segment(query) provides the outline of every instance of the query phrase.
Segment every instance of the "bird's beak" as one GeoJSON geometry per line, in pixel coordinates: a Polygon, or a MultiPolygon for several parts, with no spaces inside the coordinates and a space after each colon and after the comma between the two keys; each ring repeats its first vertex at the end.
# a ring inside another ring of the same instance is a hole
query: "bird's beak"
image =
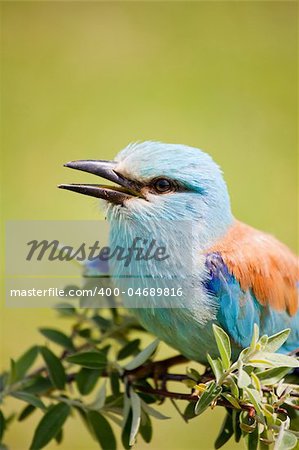
{"type": "Polygon", "coordinates": [[[114,204],[123,205],[125,200],[135,197],[143,197],[141,193],[141,184],[135,181],[130,180],[124,177],[115,171],[117,164],[115,161],[96,160],[79,160],[66,163],[64,166],[70,168],[94,174],[117,184],[117,186],[110,186],[98,184],[62,184],[58,186],[60,188],[103,199],[114,204]]]}

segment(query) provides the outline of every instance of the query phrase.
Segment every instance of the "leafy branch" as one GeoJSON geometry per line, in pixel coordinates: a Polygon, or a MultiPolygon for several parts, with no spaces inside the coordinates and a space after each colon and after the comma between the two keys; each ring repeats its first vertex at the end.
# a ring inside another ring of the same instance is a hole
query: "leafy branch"
{"type": "MultiPolygon", "coordinates": [[[[181,363],[187,365],[187,361],[181,354],[161,361],[154,358],[159,342],[155,340],[142,350],[140,339],[132,337],[136,332],[145,333],[135,319],[122,310],[112,309],[77,309],[67,303],[56,307],[59,314],[72,320],[72,326],[69,335],[57,329],[41,328],[40,332],[47,340],[47,346],[33,346],[16,360],[11,360],[10,369],[0,376],[0,443],[4,438],[5,432],[15,417],[5,415],[5,400],[11,396],[26,405],[18,412],[17,420],[22,421],[37,413],[42,416],[32,436],[31,450],[44,448],[53,438],[60,444],[63,439],[63,427],[69,416],[75,414],[82,420],[88,431],[104,450],[116,448],[116,439],[110,423],[115,423],[120,429],[123,447],[128,450],[141,436],[146,443],[151,441],[153,429],[152,419],[164,420],[168,418],[159,411],[159,404],[169,398],[184,422],[193,420],[209,408],[222,407],[226,409],[226,417],[215,443],[215,448],[221,448],[233,435],[237,442],[243,437],[249,450],[273,448],[277,450],[296,448],[299,436],[299,389],[298,380],[291,372],[299,366],[298,359],[294,356],[276,353],[288,337],[289,329],[270,337],[260,336],[256,325],[251,345],[240,353],[237,361],[232,361],[230,341],[225,331],[214,324],[213,329],[219,353],[217,358],[208,357],[209,365],[202,374],[189,365],[184,374],[170,372],[171,368],[181,363]],[[176,381],[181,388],[177,391],[170,391],[167,384],[176,381]],[[185,401],[183,410],[176,400],[185,401]],[[53,344],[60,347],[61,351],[53,351],[53,344]],[[38,359],[42,363],[37,366],[38,359]]],[[[8,448],[2,443],[2,449],[8,448]]]]}

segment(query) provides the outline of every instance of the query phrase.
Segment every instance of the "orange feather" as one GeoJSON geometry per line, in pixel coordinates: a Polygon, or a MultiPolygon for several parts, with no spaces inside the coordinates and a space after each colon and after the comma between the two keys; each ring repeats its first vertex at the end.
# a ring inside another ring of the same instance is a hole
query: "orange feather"
{"type": "Polygon", "coordinates": [[[298,289],[297,284],[299,280],[299,258],[285,245],[270,235],[257,230],[239,221],[235,221],[233,225],[222,239],[221,238],[208,252],[216,252],[220,253],[224,262],[227,266],[230,273],[234,275],[239,282],[241,287],[244,291],[251,289],[259,302],[264,306],[268,305],[277,310],[282,311],[287,311],[290,315],[294,315],[298,309],[298,289]]]}

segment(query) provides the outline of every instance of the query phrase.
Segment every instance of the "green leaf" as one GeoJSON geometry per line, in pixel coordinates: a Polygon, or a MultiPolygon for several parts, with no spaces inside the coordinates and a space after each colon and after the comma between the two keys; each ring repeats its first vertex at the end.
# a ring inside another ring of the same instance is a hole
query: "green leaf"
{"type": "Polygon", "coordinates": [[[151,441],[153,432],[151,420],[148,414],[143,410],[142,409],[141,416],[140,429],[140,433],[143,439],[146,443],[149,443],[151,441]]]}
{"type": "Polygon", "coordinates": [[[259,442],[259,433],[258,426],[256,426],[252,432],[248,434],[247,443],[248,450],[257,450],[259,442]]]}
{"type": "Polygon", "coordinates": [[[226,370],[229,369],[230,365],[231,353],[231,347],[229,338],[225,331],[221,329],[221,328],[214,324],[213,325],[213,330],[218,349],[220,354],[224,369],[226,370]]]}
{"type": "Polygon", "coordinates": [[[67,303],[58,303],[55,307],[55,309],[60,315],[65,316],[72,316],[76,314],[76,310],[71,304],[67,303]]]}
{"type": "Polygon", "coordinates": [[[163,420],[170,419],[170,417],[165,415],[158,411],[153,408],[143,401],[142,402],[142,408],[147,414],[160,420],[163,420]]]}
{"type": "Polygon", "coordinates": [[[242,364],[239,364],[238,383],[239,388],[243,388],[251,384],[251,378],[245,370],[243,369],[242,364]]]}
{"type": "Polygon", "coordinates": [[[191,403],[188,403],[183,414],[184,419],[187,421],[188,421],[198,416],[195,413],[195,404],[193,402],[189,402],[191,403]]]}
{"type": "Polygon", "coordinates": [[[222,361],[221,362],[220,358],[214,359],[213,360],[209,354],[207,354],[207,358],[210,365],[215,376],[217,383],[219,380],[224,372],[222,361]]]}
{"type": "Polygon", "coordinates": [[[68,350],[72,351],[74,350],[74,346],[71,339],[65,334],[61,331],[49,328],[39,328],[40,333],[44,336],[49,340],[59,345],[68,350]]]}
{"type": "Polygon", "coordinates": [[[262,408],[262,400],[260,395],[259,392],[254,389],[246,387],[243,388],[249,398],[250,401],[253,405],[256,411],[256,413],[259,417],[260,420],[264,425],[265,421],[265,420],[262,408]]]}
{"type": "Polygon", "coordinates": [[[120,360],[124,359],[131,355],[134,355],[139,351],[140,341],[141,343],[140,339],[136,339],[128,343],[118,352],[117,359],[120,360]]]}
{"type": "Polygon", "coordinates": [[[87,418],[90,424],[96,438],[98,442],[101,446],[103,450],[116,450],[116,440],[111,426],[104,416],[98,412],[93,410],[87,412],[87,418]]]}
{"type": "Polygon", "coordinates": [[[241,408],[237,399],[229,393],[227,391],[226,393],[222,393],[221,396],[227,400],[233,407],[237,409],[241,409],[241,408]]]}
{"type": "Polygon", "coordinates": [[[76,383],[79,391],[81,395],[88,395],[93,389],[101,376],[102,372],[102,370],[96,369],[90,369],[83,367],[75,376],[76,383]]]}
{"type": "Polygon", "coordinates": [[[262,391],[262,389],[261,385],[260,380],[254,372],[253,370],[250,375],[251,376],[252,384],[255,389],[260,392],[262,391]]]}
{"type": "Polygon", "coordinates": [[[272,385],[277,383],[282,379],[290,372],[290,369],[285,367],[279,367],[277,368],[267,369],[260,372],[255,373],[261,381],[263,385],[267,386],[268,385],[272,385]]]}
{"type": "Polygon", "coordinates": [[[120,386],[119,377],[119,373],[116,371],[112,371],[110,374],[110,382],[112,393],[114,396],[118,396],[120,392],[120,386]]]}
{"type": "Polygon", "coordinates": [[[99,315],[96,315],[91,318],[91,319],[97,326],[103,333],[112,327],[112,321],[105,318],[99,315]]]}
{"type": "Polygon", "coordinates": [[[18,418],[18,421],[22,421],[24,420],[36,410],[36,408],[31,404],[29,404],[23,409],[18,418]]]}
{"type": "Polygon", "coordinates": [[[231,437],[234,433],[233,426],[232,418],[231,414],[227,413],[218,436],[214,444],[214,448],[217,449],[221,448],[226,442],[228,442],[231,437]]]}
{"type": "Polygon", "coordinates": [[[2,440],[5,429],[5,425],[6,423],[5,418],[1,410],[0,411],[0,443],[2,440]]]}
{"type": "Polygon", "coordinates": [[[263,335],[259,340],[259,345],[261,346],[261,350],[264,350],[268,342],[268,337],[267,335],[263,335]]]}
{"type": "Polygon", "coordinates": [[[87,406],[91,409],[95,410],[99,410],[104,406],[106,398],[106,379],[103,384],[99,390],[93,402],[89,405],[87,406]]]}
{"type": "Polygon", "coordinates": [[[130,408],[129,410],[127,416],[125,419],[124,426],[123,426],[121,438],[123,447],[126,449],[124,450],[129,450],[130,448],[129,442],[131,429],[132,419],[132,412],[130,408]]]}
{"type": "Polygon", "coordinates": [[[289,336],[290,332],[290,329],[285,329],[278,333],[273,335],[270,337],[268,337],[268,341],[266,346],[264,350],[268,352],[273,353],[277,351],[282,346],[289,336]]]}
{"type": "Polygon", "coordinates": [[[57,435],[64,424],[66,420],[70,413],[70,407],[65,403],[61,403],[51,406],[42,418],[37,427],[35,431],[31,445],[29,450],[36,450],[40,449],[44,447],[57,435]]]}
{"type": "Polygon", "coordinates": [[[55,437],[55,441],[58,443],[56,444],[60,444],[62,442],[63,438],[63,429],[60,429],[60,430],[56,436],[55,437]]]}
{"type": "Polygon", "coordinates": [[[134,370],[148,360],[152,354],[153,354],[157,347],[159,343],[159,339],[157,339],[151,343],[125,366],[126,371],[127,370],[134,370]]]}
{"type": "Polygon", "coordinates": [[[96,440],[93,430],[89,421],[88,420],[87,416],[87,412],[84,410],[79,406],[74,406],[74,408],[80,417],[83,423],[94,440],[95,438],[96,440]]]}
{"type": "Polygon", "coordinates": [[[240,412],[234,409],[232,412],[232,417],[234,433],[235,441],[236,442],[238,443],[240,441],[242,434],[242,432],[240,428],[240,412]]]}
{"type": "Polygon", "coordinates": [[[10,369],[8,379],[8,384],[13,384],[16,380],[17,375],[16,370],[16,364],[15,362],[11,357],[10,362],[10,369]]]}
{"type": "Polygon", "coordinates": [[[238,386],[235,381],[235,377],[233,376],[232,376],[228,378],[228,380],[230,387],[232,395],[237,399],[239,398],[239,394],[240,395],[238,386]]]}
{"type": "Polygon", "coordinates": [[[6,372],[4,372],[0,374],[0,392],[3,391],[7,383],[8,377],[8,373],[6,372]]]}
{"type": "Polygon", "coordinates": [[[250,349],[253,350],[256,348],[256,345],[259,338],[259,328],[257,324],[255,323],[254,323],[252,339],[250,345],[250,349]]]}
{"type": "Polygon", "coordinates": [[[213,401],[219,397],[222,391],[222,388],[216,385],[214,381],[209,384],[207,388],[202,394],[195,406],[195,414],[198,415],[202,414],[210,405],[213,401]]]}
{"type": "Polygon", "coordinates": [[[260,368],[283,367],[295,368],[299,367],[299,361],[294,357],[288,356],[283,354],[264,352],[265,351],[257,353],[248,360],[248,364],[254,367],[260,368]]]}
{"type": "Polygon", "coordinates": [[[193,380],[197,383],[198,383],[201,377],[201,376],[198,371],[191,367],[192,368],[186,368],[186,374],[193,380]]]}
{"type": "Polygon", "coordinates": [[[29,381],[29,384],[22,390],[25,390],[30,393],[37,394],[41,394],[47,391],[52,387],[52,383],[50,382],[49,378],[46,378],[40,375],[38,375],[29,381]]]}
{"type": "Polygon", "coordinates": [[[34,395],[23,391],[17,391],[10,394],[13,397],[23,401],[37,408],[39,408],[43,410],[43,411],[47,409],[41,399],[34,395]]]}
{"type": "Polygon", "coordinates": [[[141,401],[139,395],[134,392],[133,388],[130,388],[130,393],[132,412],[132,421],[131,430],[130,434],[129,445],[132,446],[135,444],[135,440],[138,433],[140,424],[141,416],[141,401]]]}
{"type": "Polygon", "coordinates": [[[22,355],[15,363],[15,381],[22,379],[29,369],[33,364],[35,361],[38,354],[38,348],[37,346],[33,346],[22,355]]]}
{"type": "Polygon", "coordinates": [[[50,379],[54,386],[58,389],[64,389],[66,378],[64,368],[61,362],[57,356],[50,350],[46,347],[40,347],[40,351],[43,358],[45,362],[50,379]]]}
{"type": "Polygon", "coordinates": [[[87,352],[83,352],[77,353],[73,355],[68,356],[66,359],[68,362],[92,369],[102,369],[102,370],[106,367],[107,361],[106,356],[103,352],[99,351],[89,351],[87,352]]]}
{"type": "Polygon", "coordinates": [[[274,450],[290,450],[296,447],[298,441],[295,435],[289,431],[285,430],[282,435],[281,439],[279,439],[279,443],[278,441],[276,446],[275,444],[274,450]]]}

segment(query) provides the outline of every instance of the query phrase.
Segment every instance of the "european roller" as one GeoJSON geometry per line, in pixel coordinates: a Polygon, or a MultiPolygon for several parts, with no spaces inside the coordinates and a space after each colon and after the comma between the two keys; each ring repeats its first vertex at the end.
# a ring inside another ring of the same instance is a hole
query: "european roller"
{"type": "Polygon", "coordinates": [[[219,167],[206,152],[184,145],[168,144],[157,142],[143,142],[129,145],[118,154],[113,161],[85,160],[67,163],[66,167],[88,172],[111,181],[115,185],[87,184],[60,185],[61,188],[102,199],[110,227],[110,247],[126,247],[136,238],[148,238],[153,235],[158,244],[166,243],[169,258],[162,260],[155,258],[145,261],[132,260],[127,268],[121,261],[111,262],[111,268],[115,282],[122,288],[153,288],[150,296],[143,297],[124,294],[124,305],[131,309],[145,328],[188,358],[205,363],[208,354],[217,355],[211,324],[219,324],[230,336],[234,357],[251,342],[254,324],[258,324],[261,334],[271,335],[289,327],[291,331],[288,339],[279,351],[287,353],[299,348],[299,324],[298,291],[299,269],[297,256],[285,245],[272,236],[241,222],[233,216],[227,187],[219,167]],[[174,288],[174,296],[165,293],[165,288],[174,288]],[[175,295],[179,287],[181,295],[175,295]]]}

